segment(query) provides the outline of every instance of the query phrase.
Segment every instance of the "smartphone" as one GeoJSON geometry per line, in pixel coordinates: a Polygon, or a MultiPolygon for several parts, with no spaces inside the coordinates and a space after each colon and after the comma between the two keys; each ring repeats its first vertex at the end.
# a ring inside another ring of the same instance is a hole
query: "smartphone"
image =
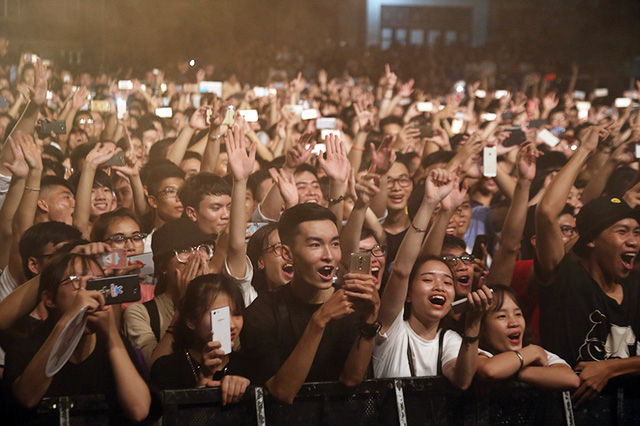
{"type": "Polygon", "coordinates": [[[273,85],[275,89],[279,90],[283,90],[285,87],[285,86],[284,82],[274,82],[273,85]]]}
{"type": "Polygon", "coordinates": [[[104,296],[106,305],[136,302],[140,300],[141,296],[139,277],[136,273],[131,275],[117,276],[100,278],[87,281],[86,290],[96,290],[101,292],[104,296]]]}
{"type": "Polygon", "coordinates": [[[398,103],[398,105],[403,106],[405,106],[411,104],[411,99],[409,98],[401,98],[398,103]]]}
{"type": "Polygon", "coordinates": [[[66,134],[66,122],[63,120],[57,120],[59,121],[47,122],[41,122],[41,128],[38,134],[45,135],[49,135],[52,130],[56,134],[66,134]]]}
{"type": "Polygon", "coordinates": [[[225,355],[231,353],[232,347],[231,349],[230,322],[230,310],[228,306],[220,308],[211,311],[211,328],[213,332],[213,341],[217,341],[221,343],[221,350],[223,350],[225,355]]]}
{"type": "Polygon", "coordinates": [[[32,54],[26,53],[24,56],[25,62],[34,63],[38,62],[37,61],[38,56],[36,54],[32,54]]]}
{"type": "Polygon", "coordinates": [[[150,253],[145,253],[138,255],[131,256],[127,258],[129,265],[140,264],[141,268],[139,274],[142,275],[153,275],[154,271],[153,252],[148,252],[150,253]]]}
{"type": "Polygon", "coordinates": [[[122,269],[128,267],[127,262],[126,249],[122,248],[116,248],[111,251],[100,255],[97,259],[98,263],[105,269],[122,269]]]}
{"type": "Polygon", "coordinates": [[[152,70],[152,74],[155,75],[159,75],[160,71],[159,69],[155,68],[152,70]]]}
{"type": "Polygon", "coordinates": [[[510,130],[511,134],[503,143],[503,147],[509,147],[522,144],[526,141],[526,135],[520,127],[510,130]]]}
{"type": "Polygon", "coordinates": [[[300,115],[302,120],[309,120],[316,119],[320,116],[318,110],[314,109],[307,109],[302,111],[300,115]]]}
{"type": "Polygon", "coordinates": [[[418,112],[431,112],[433,109],[433,103],[431,102],[418,102],[416,106],[418,112]]]}
{"type": "Polygon", "coordinates": [[[46,98],[47,100],[51,100],[53,97],[53,92],[48,90],[46,93],[46,98]]]}
{"type": "Polygon", "coordinates": [[[254,87],[253,89],[255,97],[267,97],[272,94],[277,94],[277,90],[264,87],[254,87]]]}
{"type": "Polygon", "coordinates": [[[155,109],[155,113],[158,117],[165,118],[171,118],[173,114],[172,109],[171,107],[160,107],[155,109]]]}
{"type": "Polygon", "coordinates": [[[594,91],[594,97],[598,98],[601,97],[607,97],[608,95],[608,89],[606,88],[596,88],[594,91]]]}
{"type": "MultiPolygon", "coordinates": [[[[323,141],[328,135],[332,134],[336,135],[339,139],[342,139],[342,132],[339,130],[331,129],[323,129],[325,130],[321,130],[321,137],[323,141]]],[[[317,144],[316,147],[317,149],[317,144]]]]}
{"type": "Polygon", "coordinates": [[[626,108],[630,106],[632,100],[629,98],[624,97],[622,98],[616,98],[615,101],[615,107],[618,108],[626,108]]]}
{"type": "Polygon", "coordinates": [[[127,111],[127,100],[124,98],[117,97],[119,98],[116,98],[116,102],[117,118],[120,119],[124,118],[124,116],[127,111]]]}
{"type": "Polygon", "coordinates": [[[433,130],[431,125],[429,122],[429,124],[421,126],[414,126],[414,128],[418,128],[420,131],[420,138],[432,138],[433,136],[433,130]]]}
{"type": "Polygon", "coordinates": [[[591,107],[591,103],[587,101],[579,101],[581,102],[576,102],[576,109],[579,111],[588,111],[591,107]]]}
{"type": "Polygon", "coordinates": [[[542,127],[546,124],[546,120],[544,119],[537,119],[529,122],[528,125],[529,128],[538,129],[542,127]]]}
{"type": "Polygon", "coordinates": [[[90,102],[90,110],[94,112],[109,112],[110,110],[110,105],[109,101],[105,100],[94,100],[90,102]]]}
{"type": "Polygon", "coordinates": [[[317,143],[311,153],[316,156],[323,155],[326,151],[326,145],[323,143],[317,143]]]}
{"type": "Polygon", "coordinates": [[[336,129],[337,125],[337,121],[336,118],[332,117],[321,117],[316,119],[316,127],[318,130],[325,129],[336,129]]]}
{"type": "Polygon", "coordinates": [[[8,107],[7,98],[4,96],[0,96],[0,109],[4,109],[8,107]]]}
{"type": "Polygon", "coordinates": [[[490,113],[486,112],[488,113],[482,113],[481,115],[481,119],[485,121],[493,121],[497,118],[497,114],[495,113],[490,113]]]}
{"type": "Polygon", "coordinates": [[[124,151],[120,151],[116,153],[116,154],[103,164],[103,166],[123,166],[126,164],[125,157],[125,153],[124,151]]]}
{"type": "Polygon", "coordinates": [[[133,88],[133,82],[130,80],[119,80],[118,83],[118,89],[121,90],[132,90],[133,88]]]}
{"type": "Polygon", "coordinates": [[[509,92],[506,90],[497,90],[494,95],[496,99],[500,99],[503,97],[507,96],[509,92]]]}
{"type": "Polygon", "coordinates": [[[483,148],[483,175],[486,177],[495,177],[497,174],[497,147],[493,146],[494,147],[487,147],[483,148]]]}
{"type": "Polygon", "coordinates": [[[238,113],[243,117],[246,122],[257,122],[258,120],[258,111],[254,109],[250,110],[238,110],[238,113]]]}
{"type": "Polygon", "coordinates": [[[485,90],[481,90],[479,89],[475,91],[475,96],[478,98],[485,98],[487,94],[485,90]]]}
{"type": "Polygon", "coordinates": [[[577,90],[573,92],[573,99],[576,100],[584,100],[586,96],[586,93],[583,91],[579,91],[577,90]]]}
{"type": "Polygon", "coordinates": [[[351,253],[350,258],[349,268],[349,272],[355,272],[369,275],[371,272],[371,253],[367,252],[358,252],[356,253],[351,253]]]}
{"type": "Polygon", "coordinates": [[[556,146],[560,141],[560,139],[548,130],[546,129],[542,129],[538,134],[538,138],[547,145],[552,148],[556,146]]]}
{"type": "MultiPolygon", "coordinates": [[[[304,110],[306,109],[304,105],[290,105],[286,108],[298,115],[301,116],[304,110]]],[[[314,110],[312,111],[316,111],[316,112],[318,111],[314,110]]]]}
{"type": "Polygon", "coordinates": [[[250,239],[257,230],[264,226],[268,224],[268,222],[249,222],[245,232],[245,242],[248,243],[250,239]]]}
{"type": "Polygon", "coordinates": [[[216,81],[202,81],[199,85],[199,93],[215,93],[220,99],[222,96],[222,82],[216,81]]]}
{"type": "MultiPolygon", "coordinates": [[[[470,309],[470,305],[467,298],[465,298],[454,301],[451,306],[453,314],[460,314],[465,312],[469,310],[470,309]]],[[[493,293],[493,289],[490,289],[491,293],[493,293]]]]}

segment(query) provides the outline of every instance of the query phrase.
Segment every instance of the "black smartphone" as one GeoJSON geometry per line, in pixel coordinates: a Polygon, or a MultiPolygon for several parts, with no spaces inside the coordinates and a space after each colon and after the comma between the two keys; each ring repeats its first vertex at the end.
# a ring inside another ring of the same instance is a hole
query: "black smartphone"
{"type": "Polygon", "coordinates": [[[4,109],[8,107],[7,98],[4,96],[0,96],[0,109],[4,109]]]}
{"type": "Polygon", "coordinates": [[[432,138],[434,134],[433,131],[431,124],[427,124],[429,125],[414,126],[414,127],[419,129],[420,131],[420,138],[432,138]]]}
{"type": "Polygon", "coordinates": [[[116,276],[100,278],[87,281],[86,290],[96,290],[101,292],[104,296],[106,305],[136,302],[141,299],[139,276],[136,274],[130,275],[116,276]]]}
{"type": "Polygon", "coordinates": [[[112,157],[103,164],[105,166],[123,166],[126,164],[124,151],[119,151],[112,157]]]}
{"type": "Polygon", "coordinates": [[[63,119],[58,121],[48,122],[41,122],[41,128],[39,132],[42,135],[49,135],[52,131],[56,134],[66,134],[66,123],[63,119]]]}
{"type": "Polygon", "coordinates": [[[510,147],[516,145],[520,145],[526,141],[526,134],[519,128],[512,129],[508,129],[511,133],[509,137],[503,142],[503,147],[510,147]]]}
{"type": "Polygon", "coordinates": [[[544,119],[537,119],[529,122],[528,125],[529,128],[534,128],[538,129],[542,127],[547,124],[547,121],[544,119]]]}

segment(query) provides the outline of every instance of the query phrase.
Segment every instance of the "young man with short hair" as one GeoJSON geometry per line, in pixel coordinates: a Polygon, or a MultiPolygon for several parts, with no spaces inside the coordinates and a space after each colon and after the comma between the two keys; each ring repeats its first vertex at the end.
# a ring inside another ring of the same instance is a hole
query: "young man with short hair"
{"type": "Polygon", "coordinates": [[[223,232],[229,223],[231,202],[231,189],[224,179],[211,173],[199,173],[187,180],[180,190],[178,195],[184,206],[186,216],[197,225],[201,232],[208,235],[216,234],[217,235],[223,232]]]}
{"type": "Polygon", "coordinates": [[[363,378],[369,364],[374,338],[380,327],[376,320],[380,303],[375,278],[371,275],[349,273],[344,275],[344,283],[340,289],[334,289],[334,279],[341,255],[336,217],[331,211],[316,204],[297,204],[284,212],[278,225],[278,229],[283,246],[283,257],[293,264],[294,278],[291,283],[258,297],[245,313],[241,337],[244,363],[252,383],[258,385],[265,384],[272,395],[280,401],[291,403],[304,381],[340,381],[347,385],[357,385],[363,378]]]}

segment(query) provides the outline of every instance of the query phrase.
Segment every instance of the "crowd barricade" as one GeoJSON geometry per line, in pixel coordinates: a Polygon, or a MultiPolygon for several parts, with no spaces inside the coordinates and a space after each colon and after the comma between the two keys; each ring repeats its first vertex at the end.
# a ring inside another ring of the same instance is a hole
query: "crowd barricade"
{"type": "MultiPolygon", "coordinates": [[[[306,425],[477,425],[625,425],[640,424],[640,399],[637,391],[626,392],[623,388],[617,388],[599,396],[584,408],[573,411],[568,392],[555,392],[538,389],[516,382],[502,382],[490,385],[476,383],[469,391],[461,392],[455,389],[443,378],[413,378],[411,379],[369,380],[354,388],[347,388],[338,383],[309,383],[304,385],[291,405],[279,403],[265,393],[262,387],[250,387],[240,403],[222,406],[220,388],[175,390],[162,392],[163,416],[159,424],[166,425],[306,425]]],[[[38,409],[44,423],[71,424],[107,424],[107,406],[104,398],[97,396],[45,398],[38,409]]]]}

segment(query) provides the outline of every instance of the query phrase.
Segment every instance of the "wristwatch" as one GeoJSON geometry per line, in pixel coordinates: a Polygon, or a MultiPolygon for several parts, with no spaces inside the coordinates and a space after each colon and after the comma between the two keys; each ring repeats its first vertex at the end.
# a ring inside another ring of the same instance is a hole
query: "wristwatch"
{"type": "Polygon", "coordinates": [[[381,329],[383,325],[377,321],[372,324],[363,322],[359,325],[359,332],[362,337],[369,339],[374,338],[381,329]]]}

